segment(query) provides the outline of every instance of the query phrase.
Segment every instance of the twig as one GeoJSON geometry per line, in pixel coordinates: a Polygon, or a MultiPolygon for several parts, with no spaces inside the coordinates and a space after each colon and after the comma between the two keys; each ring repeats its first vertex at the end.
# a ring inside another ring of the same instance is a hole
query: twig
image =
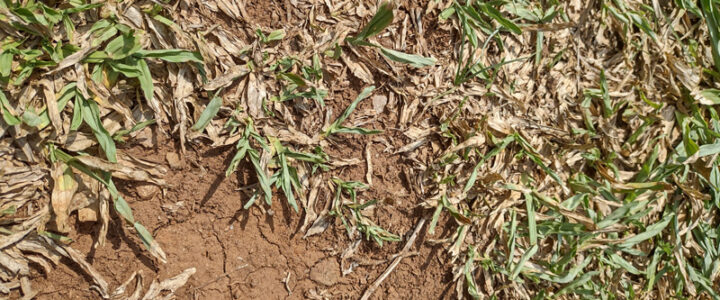
{"type": "Polygon", "coordinates": [[[292,295],[292,291],[289,285],[290,280],[291,272],[289,272],[288,270],[287,275],[284,279],[283,282],[288,293],[288,296],[290,296],[292,295]]]}
{"type": "Polygon", "coordinates": [[[408,253],[424,224],[427,218],[428,217],[423,217],[417,224],[414,229],[412,234],[401,251],[398,254],[394,255],[395,257],[392,262],[388,267],[373,283],[365,292],[360,300],[365,300],[369,299],[372,294],[397,266],[404,257],[410,256],[408,253]]]}
{"type": "Polygon", "coordinates": [[[215,283],[224,278],[229,278],[229,274],[230,275],[248,266],[248,264],[244,264],[244,265],[239,266],[229,272],[224,273],[218,276],[214,279],[203,284],[199,286],[194,289],[196,291],[204,288],[210,285],[211,284],[215,283]]]}
{"type": "Polygon", "coordinates": [[[368,143],[365,148],[365,152],[367,167],[366,180],[368,183],[368,185],[372,186],[373,182],[372,183],[373,167],[371,159],[371,148],[372,142],[368,142],[368,143]]]}

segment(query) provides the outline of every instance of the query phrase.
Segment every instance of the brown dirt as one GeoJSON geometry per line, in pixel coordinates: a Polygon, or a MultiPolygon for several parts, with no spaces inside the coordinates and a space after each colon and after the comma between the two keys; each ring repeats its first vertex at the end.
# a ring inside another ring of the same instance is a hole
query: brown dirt
{"type": "MultiPolygon", "coordinates": [[[[313,289],[319,294],[324,290],[334,298],[358,298],[389,264],[388,258],[402,248],[403,242],[386,244],[382,249],[370,241],[363,241],[355,257],[358,261],[383,261],[377,265],[361,266],[345,277],[340,276],[340,254],[351,244],[341,224],[335,224],[322,234],[303,239],[299,229],[303,215],[291,211],[283,198],[274,198],[272,206],[265,214],[257,207],[243,211],[242,206],[248,197],[236,189],[252,182],[246,165],[241,165],[241,175],[225,178],[224,171],[234,152],[232,147],[208,150],[203,147],[188,151],[181,170],[172,170],[165,159],[167,153],[177,151],[170,140],[160,139],[159,148],[145,149],[138,145],[127,145],[123,151],[157,162],[164,162],[170,171],[165,179],[174,186],[144,201],[137,193],[141,184],[121,181],[117,183],[121,193],[130,204],[137,219],[150,229],[167,254],[168,264],[159,264],[147,255],[138,239],[123,224],[117,216],[113,216],[107,244],[94,251],[92,247],[98,226],[94,224],[76,224],[77,232],[70,236],[74,241],[71,246],[88,255],[89,262],[115,287],[128,278],[133,271],[140,270],[151,278],[169,278],[192,266],[198,271],[178,294],[178,299],[231,299],[254,298],[276,299],[287,298],[299,299],[308,297],[313,289]],[[289,272],[289,294],[284,282],[289,272]]],[[[451,275],[443,265],[438,249],[422,244],[418,255],[406,258],[375,294],[375,299],[398,298],[410,295],[426,298],[441,297],[450,290],[451,275]]],[[[37,274],[34,284],[41,291],[37,299],[79,299],[96,297],[79,269],[61,265],[50,274],[37,274]]],[[[410,232],[423,212],[412,208],[416,200],[399,198],[390,205],[382,205],[375,211],[378,222],[392,232],[403,234],[410,232]]],[[[389,159],[376,161],[374,188],[360,195],[370,197],[397,197],[398,191],[409,191],[402,182],[396,162],[389,159]]],[[[344,178],[362,180],[366,171],[364,164],[338,171],[344,178]]],[[[384,157],[381,147],[374,145],[372,157],[384,157]]],[[[353,156],[360,154],[362,147],[350,147],[353,156]]],[[[346,152],[344,157],[352,157],[346,152]]]]}
{"type": "MultiPolygon", "coordinates": [[[[322,176],[327,181],[333,177],[364,182],[367,170],[365,162],[365,146],[371,143],[371,155],[374,168],[372,187],[360,194],[361,198],[382,200],[369,217],[386,229],[403,237],[402,242],[386,243],[382,248],[364,238],[352,259],[361,263],[351,274],[341,276],[340,256],[352,243],[339,220],[323,233],[303,239],[304,232],[299,231],[304,215],[293,211],[277,192],[270,209],[254,206],[248,210],[241,209],[248,197],[239,188],[256,182],[250,165],[241,162],[239,171],[225,179],[225,169],[235,152],[234,147],[210,148],[203,145],[190,147],[185,155],[181,155],[181,168],[167,163],[166,156],[181,152],[177,140],[155,132],[155,148],[145,148],[138,143],[119,146],[119,151],[165,164],[169,171],[165,178],[173,187],[153,195],[152,189],[135,182],[117,181],[118,190],[131,206],[136,219],[148,228],[167,254],[167,264],[161,264],[148,255],[135,233],[113,212],[107,244],[97,249],[92,247],[99,228],[98,224],[75,224],[72,247],[88,255],[88,260],[114,288],[123,282],[135,271],[143,271],[146,287],[153,278],[165,279],[176,275],[193,266],[198,270],[177,294],[177,299],[301,299],[323,294],[333,299],[357,299],[388,266],[393,255],[399,252],[418,221],[429,212],[416,206],[422,201],[407,184],[405,171],[410,165],[402,157],[385,152],[385,145],[376,138],[383,137],[396,148],[410,142],[395,128],[399,117],[399,107],[388,107],[383,114],[375,116],[364,127],[386,130],[381,135],[370,137],[354,135],[344,135],[324,150],[333,157],[362,159],[362,163],[334,170],[322,176]]],[[[427,243],[424,228],[412,249],[418,254],[405,258],[374,294],[373,299],[423,298],[446,298],[455,291],[451,272],[443,247],[427,243]]],[[[235,24],[225,15],[198,8],[188,18],[205,22],[209,19],[241,37],[252,34],[250,29],[258,26],[267,27],[284,22],[299,23],[298,11],[288,20],[285,11],[286,1],[246,1],[246,9],[252,20],[235,24]]],[[[40,291],[37,299],[79,299],[98,298],[80,269],[67,264],[58,265],[50,274],[37,273],[32,285],[40,291]]],[[[364,86],[355,78],[340,78],[340,82],[329,83],[330,92],[326,101],[336,118],[350,104],[364,86]]],[[[316,211],[331,197],[327,184],[323,184],[316,211]]],[[[360,116],[372,108],[372,100],[361,103],[354,114],[360,116]]],[[[438,40],[449,39],[445,34],[429,40],[434,48],[438,40]]],[[[390,82],[385,75],[374,73],[376,80],[390,82]]],[[[448,236],[446,229],[440,227],[436,236],[448,236]]],[[[443,40],[438,47],[447,47],[443,40]]]]}

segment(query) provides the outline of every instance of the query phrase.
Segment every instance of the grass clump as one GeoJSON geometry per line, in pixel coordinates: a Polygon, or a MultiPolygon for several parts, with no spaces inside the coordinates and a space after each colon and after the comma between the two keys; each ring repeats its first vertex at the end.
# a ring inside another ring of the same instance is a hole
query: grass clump
{"type": "Polygon", "coordinates": [[[334,216],[339,217],[346,229],[350,238],[353,238],[355,230],[365,235],[366,239],[375,241],[380,246],[389,241],[393,242],[400,241],[400,237],[387,231],[373,222],[362,214],[363,210],[376,204],[378,200],[373,200],[362,203],[358,200],[357,195],[358,191],[369,188],[364,183],[353,181],[344,181],[338,178],[333,178],[332,181],[335,186],[335,196],[332,203],[332,210],[330,214],[334,216]],[[350,197],[349,201],[344,200],[345,195],[350,197]]]}
{"type": "MultiPolygon", "coordinates": [[[[200,77],[204,77],[203,60],[198,52],[175,48],[160,48],[149,40],[162,38],[112,11],[121,3],[103,2],[77,1],[0,1],[0,20],[2,24],[0,39],[0,114],[0,140],[13,139],[13,145],[3,142],[2,149],[8,149],[7,156],[17,158],[13,149],[20,149],[22,157],[0,167],[4,170],[13,165],[26,167],[46,174],[53,193],[39,193],[43,197],[27,198],[28,192],[16,194],[13,207],[51,222],[36,222],[26,229],[50,238],[37,246],[51,249],[70,240],[64,236],[71,232],[67,217],[75,210],[92,208],[70,206],[75,193],[93,193],[101,203],[94,209],[102,228],[96,240],[100,246],[104,243],[110,216],[107,209],[111,200],[115,211],[130,225],[152,256],[165,263],[166,255],[148,230],[134,218],[131,208],[118,191],[112,178],[119,177],[127,180],[146,181],[166,187],[166,183],[156,177],[163,169],[157,165],[125,156],[116,146],[146,127],[167,120],[163,105],[156,97],[155,81],[163,76],[153,67],[164,62],[176,64],[192,63],[200,77]],[[85,191],[93,184],[85,180],[98,182],[103,190],[85,191]],[[148,109],[151,113],[140,118],[141,109],[148,109]],[[145,100],[135,99],[136,91],[145,100]]],[[[163,15],[163,6],[152,4],[142,11],[133,6],[123,8],[137,13],[142,18],[159,22],[156,26],[178,26],[163,15]]],[[[107,286],[99,275],[88,271],[95,280],[102,295],[108,295],[107,286]]],[[[16,173],[5,179],[21,182],[33,179],[20,173],[16,173]]],[[[18,234],[14,222],[9,220],[7,234],[18,234]]],[[[66,255],[79,264],[86,264],[80,256],[66,255]]],[[[32,240],[38,235],[28,234],[25,239],[32,240]]],[[[9,200],[3,197],[0,206],[5,206],[9,200]]],[[[31,290],[23,282],[23,292],[31,290]]],[[[20,223],[25,216],[15,215],[20,223]]],[[[23,257],[18,257],[16,263],[23,263],[23,257]]]]}

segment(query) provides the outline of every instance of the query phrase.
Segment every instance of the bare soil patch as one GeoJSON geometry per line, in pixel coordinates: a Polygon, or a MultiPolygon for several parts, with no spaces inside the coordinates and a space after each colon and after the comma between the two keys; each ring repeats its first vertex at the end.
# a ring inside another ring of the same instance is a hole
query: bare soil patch
{"type": "MultiPolygon", "coordinates": [[[[228,159],[234,154],[231,147],[209,150],[202,146],[189,152],[180,169],[172,168],[165,157],[178,151],[172,140],[161,138],[157,148],[147,149],[139,145],[128,145],[123,150],[130,154],[164,164],[171,170],[165,178],[173,186],[145,201],[139,194],[141,183],[118,182],[121,192],[133,208],[137,219],[148,227],[167,254],[168,264],[158,264],[141,249],[134,235],[122,229],[122,222],[114,214],[107,246],[93,251],[93,237],[98,226],[94,224],[74,224],[79,230],[72,236],[74,248],[88,255],[88,261],[114,285],[120,285],[136,269],[150,277],[168,278],[194,266],[198,271],[177,294],[178,299],[305,299],[314,296],[349,299],[359,298],[366,288],[388,265],[388,258],[402,247],[402,243],[389,243],[381,248],[368,241],[361,242],[353,259],[360,264],[351,274],[342,277],[339,257],[351,244],[341,223],[330,225],[324,233],[304,239],[299,231],[302,214],[293,212],[282,199],[273,199],[273,206],[264,213],[256,207],[246,210],[241,209],[248,197],[237,189],[253,181],[248,169],[226,179],[224,174],[228,159]]],[[[374,299],[402,298],[407,295],[429,298],[441,297],[450,290],[451,276],[434,247],[418,242],[417,255],[406,258],[383,284],[383,288],[375,294],[374,299]]],[[[39,291],[38,299],[84,299],[96,297],[81,270],[62,265],[49,274],[37,274],[34,280],[39,291]]],[[[397,200],[391,205],[384,205],[377,211],[378,219],[392,231],[403,234],[411,230],[421,211],[412,211],[411,199],[397,200]]],[[[368,197],[384,195],[392,199],[394,191],[406,189],[392,162],[377,161],[376,188],[365,193],[368,197]]],[[[365,177],[363,168],[357,167],[338,171],[345,176],[365,177]]],[[[333,197],[328,193],[322,193],[321,198],[333,197]]],[[[373,153],[380,156],[376,148],[373,153]]]]}

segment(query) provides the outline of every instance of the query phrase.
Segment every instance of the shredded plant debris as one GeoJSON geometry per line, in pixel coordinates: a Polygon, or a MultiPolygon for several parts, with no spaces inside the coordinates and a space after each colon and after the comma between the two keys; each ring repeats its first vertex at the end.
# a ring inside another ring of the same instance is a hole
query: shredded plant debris
{"type": "MultiPolygon", "coordinates": [[[[159,188],[161,194],[182,182],[166,182],[166,164],[127,154],[125,144],[157,145],[157,134],[178,142],[179,148],[167,158],[171,169],[189,153],[203,146],[229,154],[223,178],[249,171],[239,189],[248,199],[232,199],[239,211],[258,211],[272,217],[272,201],[282,201],[302,223],[297,229],[302,237],[331,235],[330,226],[339,226],[351,242],[340,256],[342,276],[364,270],[354,257],[361,242],[380,249],[390,244],[405,245],[382,275],[351,297],[368,299],[404,258],[422,253],[410,251],[415,245],[440,248],[438,258],[452,279],[456,297],[477,299],[720,298],[720,116],[715,105],[720,105],[720,0],[506,0],[342,1],[288,0],[262,4],[240,0],[165,0],[109,1],[87,0],[25,1],[0,0],[0,296],[34,298],[33,267],[50,276],[58,264],[73,264],[91,283],[96,296],[107,299],[169,299],[191,279],[195,267],[143,289],[141,271],[113,287],[83,253],[72,248],[79,222],[94,224],[93,249],[105,247],[109,230],[124,232],[159,264],[174,264],[155,237],[156,231],[137,220],[118,185],[136,181],[159,188]],[[383,173],[390,158],[398,160],[399,177],[414,211],[409,232],[378,218],[376,213],[394,205],[402,192],[381,184],[391,175],[383,173]],[[360,167],[359,177],[344,170],[360,167]],[[264,10],[264,17],[247,11],[264,10]]],[[[287,294],[319,299],[332,298],[332,288],[293,292],[290,273],[283,271],[287,294]]]]}

